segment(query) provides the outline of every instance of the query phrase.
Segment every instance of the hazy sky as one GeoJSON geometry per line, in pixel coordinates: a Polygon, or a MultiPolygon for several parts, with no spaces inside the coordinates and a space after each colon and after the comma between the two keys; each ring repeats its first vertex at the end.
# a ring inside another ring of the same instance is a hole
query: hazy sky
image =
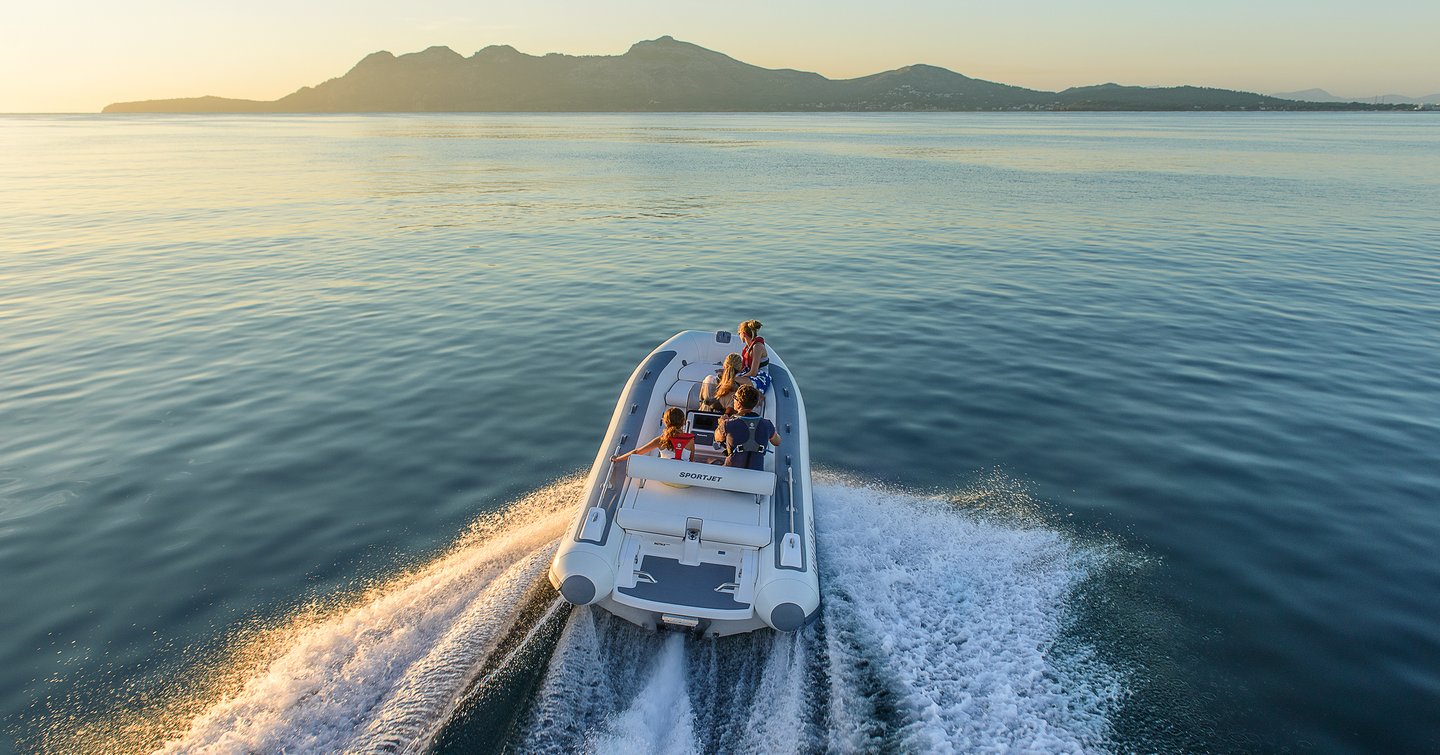
{"type": "Polygon", "coordinates": [[[621,54],[635,41],[669,34],[765,67],[813,70],[836,79],[867,74],[918,62],[940,65],[971,76],[1041,89],[1110,82],[1143,85],[1191,84],[1267,92],[1321,87],[1348,97],[1397,92],[1417,96],[1440,92],[1440,0],[930,0],[761,2],[757,0],[533,0],[522,2],[439,0],[130,0],[6,0],[0,20],[0,112],[93,112],[114,101],[206,95],[270,100],[343,73],[367,53],[384,49],[400,54],[443,44],[466,56],[489,44],[509,44],[526,53],[621,54]]]}

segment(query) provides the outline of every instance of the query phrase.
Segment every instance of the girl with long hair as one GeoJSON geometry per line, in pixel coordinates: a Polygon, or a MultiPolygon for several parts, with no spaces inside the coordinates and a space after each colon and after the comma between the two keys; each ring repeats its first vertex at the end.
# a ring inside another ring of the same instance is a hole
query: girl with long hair
{"type": "Polygon", "coordinates": [[[742,356],[738,353],[732,353],[725,356],[719,378],[707,377],[702,385],[701,408],[722,414],[730,405],[734,392],[742,385],[752,385],[751,380],[742,375],[744,370],[742,356]]]}
{"type": "Polygon", "coordinates": [[[662,456],[670,453],[670,458],[681,459],[688,449],[692,462],[694,449],[694,433],[684,433],[685,411],[677,407],[669,407],[662,416],[663,428],[661,434],[646,444],[626,453],[612,457],[612,461],[617,462],[636,454],[647,454],[657,449],[661,449],[662,456]]]}

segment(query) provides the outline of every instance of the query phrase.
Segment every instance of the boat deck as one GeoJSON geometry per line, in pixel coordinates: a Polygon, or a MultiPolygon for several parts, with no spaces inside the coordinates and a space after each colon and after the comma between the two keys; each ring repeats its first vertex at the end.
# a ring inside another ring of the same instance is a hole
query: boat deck
{"type": "Polygon", "coordinates": [[[643,555],[640,570],[648,579],[637,580],[633,587],[618,587],[619,593],[643,600],[685,608],[698,608],[714,610],[749,610],[750,603],[736,600],[736,566],[725,564],[703,562],[693,566],[681,565],[678,560],[654,555],[643,555]]]}

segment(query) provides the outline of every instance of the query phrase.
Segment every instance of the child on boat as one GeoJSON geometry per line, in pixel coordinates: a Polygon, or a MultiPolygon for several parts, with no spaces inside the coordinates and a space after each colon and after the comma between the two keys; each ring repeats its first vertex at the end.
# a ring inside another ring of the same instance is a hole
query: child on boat
{"type": "Polygon", "coordinates": [[[750,380],[741,374],[744,370],[742,355],[733,352],[725,357],[720,377],[707,376],[702,383],[700,409],[717,413],[725,413],[733,400],[734,393],[741,385],[754,385],[750,380]]]}
{"type": "Polygon", "coordinates": [[[772,446],[778,446],[782,440],[776,431],[775,424],[754,411],[761,395],[755,387],[746,385],[739,388],[735,393],[733,404],[736,414],[720,422],[715,435],[716,440],[725,444],[726,452],[725,466],[755,469],[763,469],[767,442],[772,446]]]}
{"type": "Polygon", "coordinates": [[[670,453],[669,458],[681,459],[685,451],[689,451],[691,460],[693,460],[695,434],[684,432],[685,414],[683,409],[676,407],[669,407],[662,416],[664,428],[661,434],[649,442],[633,450],[617,456],[613,456],[611,460],[617,462],[637,453],[643,455],[660,448],[662,457],[670,453]]]}

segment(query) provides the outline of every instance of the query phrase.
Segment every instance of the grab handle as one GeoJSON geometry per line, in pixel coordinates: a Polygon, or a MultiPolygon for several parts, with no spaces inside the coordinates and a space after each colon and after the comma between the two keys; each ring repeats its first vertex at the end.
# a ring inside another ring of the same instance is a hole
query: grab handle
{"type": "Polygon", "coordinates": [[[793,475],[793,465],[787,465],[787,470],[788,504],[789,516],[790,520],[789,525],[789,532],[796,532],[795,525],[795,509],[794,498],[793,475]]]}
{"type": "Polygon", "coordinates": [[[612,487],[612,478],[614,469],[617,462],[613,458],[620,453],[620,450],[623,446],[626,436],[623,436],[610,456],[605,476],[605,481],[602,487],[602,494],[608,492],[612,487]]]}

